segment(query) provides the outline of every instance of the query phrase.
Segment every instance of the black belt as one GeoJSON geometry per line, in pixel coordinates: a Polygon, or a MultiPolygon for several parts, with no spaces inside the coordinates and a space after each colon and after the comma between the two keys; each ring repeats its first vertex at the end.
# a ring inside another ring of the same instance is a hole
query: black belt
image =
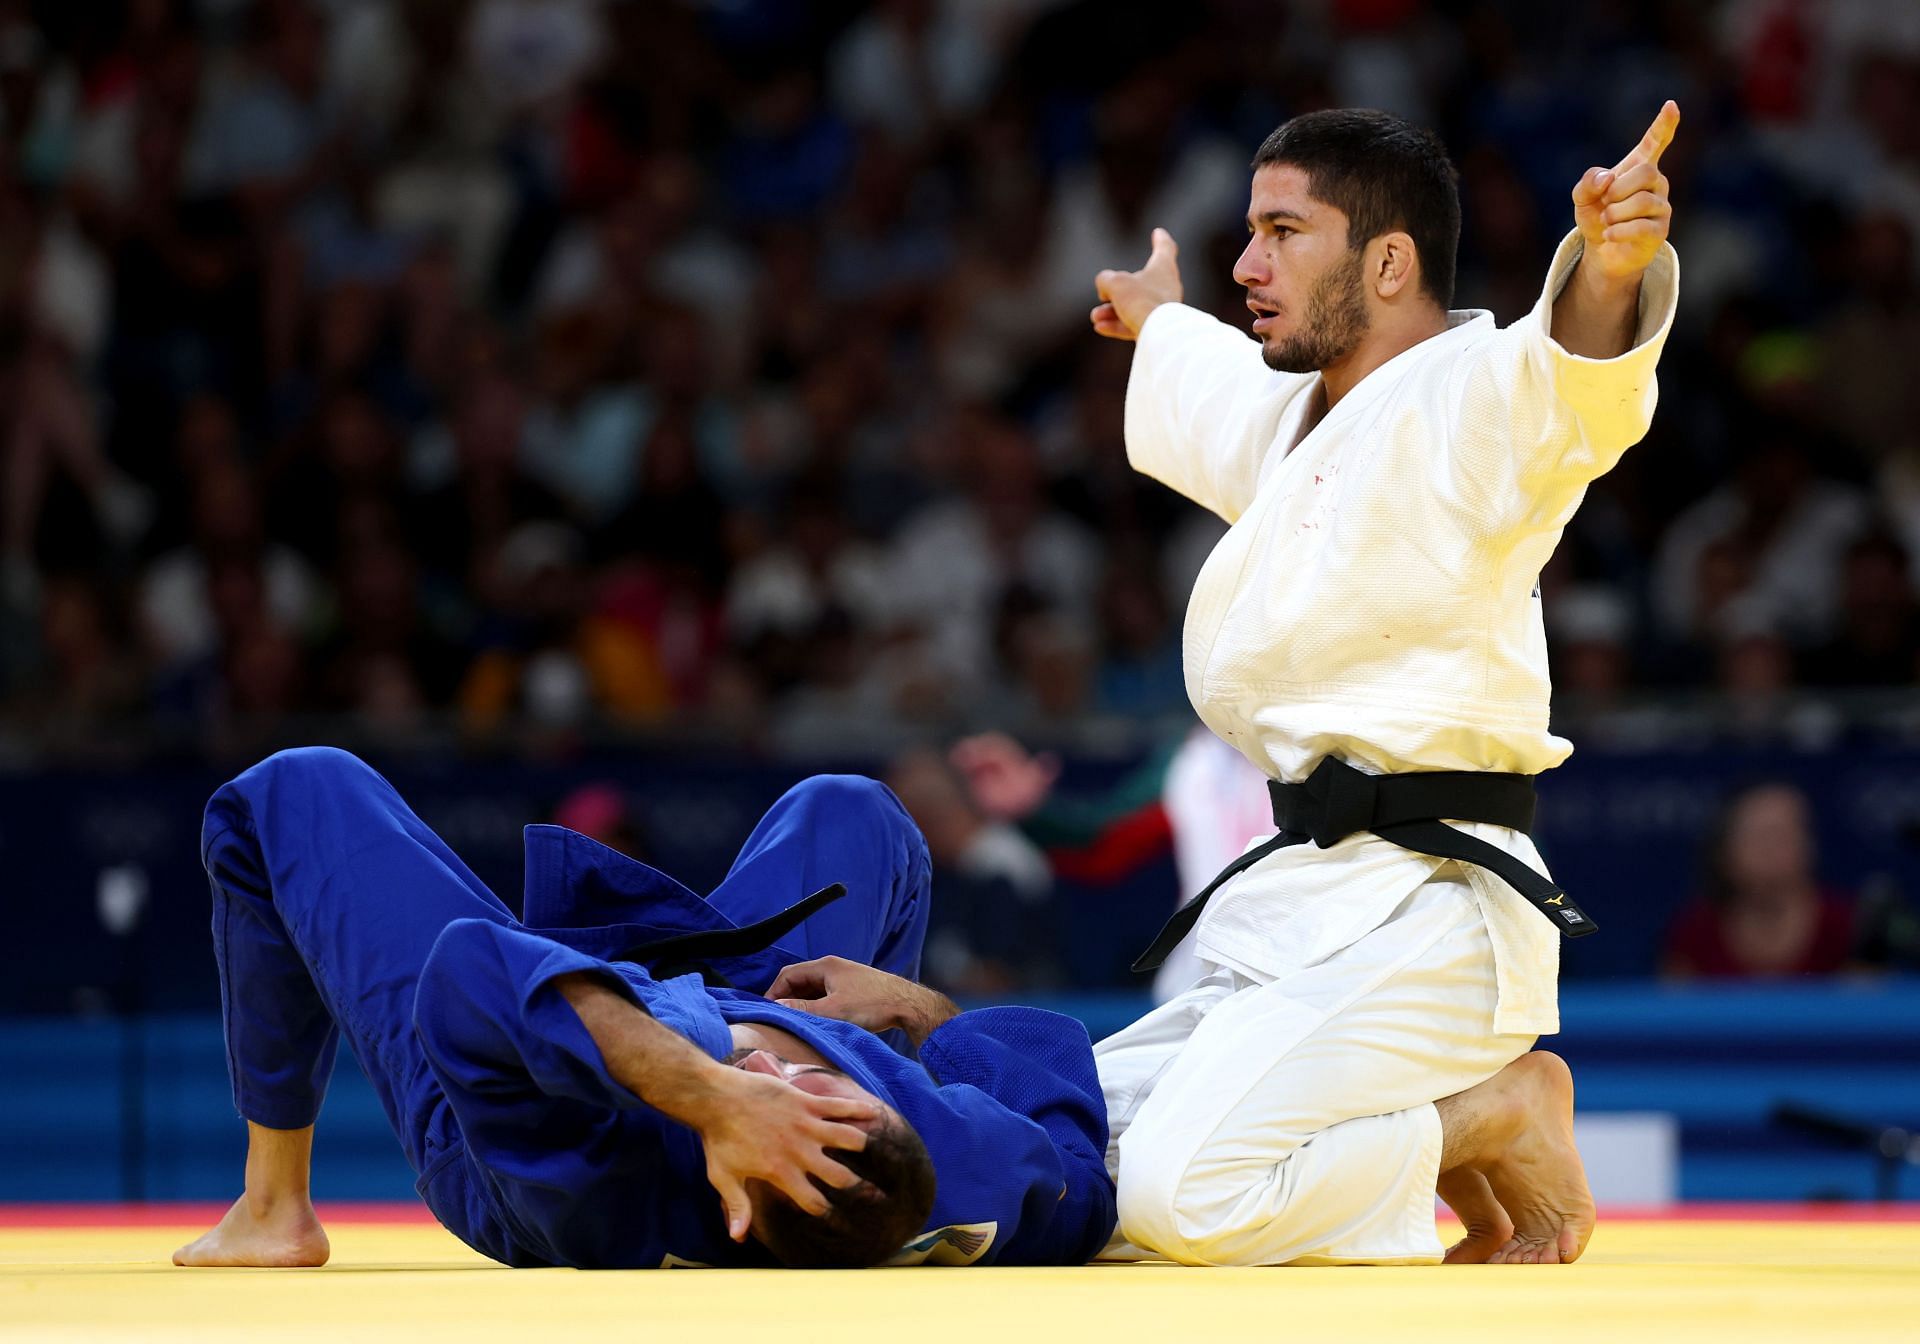
{"type": "Polygon", "coordinates": [[[753,955],[766,949],[816,911],[848,894],[844,884],[835,883],[818,891],[773,916],[745,926],[727,929],[695,931],[639,944],[624,950],[615,960],[649,964],[659,979],[696,970],[714,980],[708,964],[714,961],[753,955]]]}
{"type": "Polygon", "coordinates": [[[1211,895],[1226,881],[1278,849],[1311,841],[1324,849],[1357,832],[1367,831],[1415,852],[1475,864],[1492,872],[1525,898],[1569,938],[1595,933],[1597,926],[1556,884],[1506,851],[1444,823],[1441,818],[1494,824],[1529,833],[1533,822],[1535,796],[1532,776],[1475,772],[1423,772],[1373,777],[1327,756],[1301,784],[1268,783],[1278,835],[1237,858],[1169,919],[1153,942],[1132,967],[1135,972],[1155,970],[1195,925],[1211,895]]]}

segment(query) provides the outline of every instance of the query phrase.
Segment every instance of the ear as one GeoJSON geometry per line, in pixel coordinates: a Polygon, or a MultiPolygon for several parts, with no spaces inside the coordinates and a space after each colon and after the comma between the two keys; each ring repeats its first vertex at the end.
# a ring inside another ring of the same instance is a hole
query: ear
{"type": "Polygon", "coordinates": [[[1416,291],[1419,267],[1417,249],[1409,234],[1397,231],[1378,236],[1369,247],[1372,252],[1369,278],[1378,297],[1389,301],[1404,292],[1410,294],[1416,291]]]}

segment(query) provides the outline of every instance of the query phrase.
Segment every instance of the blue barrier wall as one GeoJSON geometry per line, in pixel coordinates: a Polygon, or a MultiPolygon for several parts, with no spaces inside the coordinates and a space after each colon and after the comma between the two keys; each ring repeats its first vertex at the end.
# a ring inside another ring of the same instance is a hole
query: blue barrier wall
{"type": "MultiPolygon", "coordinates": [[[[1827,1144],[1769,1122],[1780,1103],[1808,1105],[1866,1124],[1920,1128],[1920,980],[1884,984],[1674,991],[1645,985],[1578,986],[1563,995],[1564,1034],[1544,1042],[1571,1060],[1583,1110],[1657,1110],[1676,1114],[1682,1128],[1681,1197],[1698,1200],[1870,1198],[1877,1168],[1870,1154],[1827,1144]]],[[[226,1199],[238,1192],[245,1134],[229,1099],[218,1020],[207,1016],[162,1016],[130,1022],[19,1019],[0,1024],[0,1200],[226,1199]]],[[[330,1199],[410,1198],[411,1178],[370,1088],[351,1063],[342,1062],[321,1120],[315,1154],[315,1191],[330,1199]]],[[[1115,1030],[1147,1007],[1137,994],[1052,998],[1049,1005],[1082,1017],[1096,1037],[1115,1030]]],[[[1920,1171],[1901,1175],[1899,1195],[1920,1200],[1920,1171]]]]}
{"type": "MultiPolygon", "coordinates": [[[[0,941],[0,1014],[57,1014],[118,1003],[153,1011],[205,1011],[217,1007],[197,842],[201,806],[226,771],[193,764],[98,773],[71,771],[0,777],[0,890],[16,936],[0,941]],[[118,866],[136,870],[151,895],[146,919],[128,939],[108,934],[96,908],[102,873],[118,866]]],[[[1887,873],[1920,891],[1920,872],[1899,839],[1901,827],[1920,817],[1920,750],[1867,749],[1845,754],[1708,752],[1617,755],[1584,750],[1542,781],[1538,840],[1555,872],[1603,926],[1600,935],[1566,944],[1568,980],[1650,974],[1672,913],[1695,886],[1699,838],[1729,789],[1760,777],[1792,778],[1812,797],[1820,825],[1824,877],[1847,886],[1887,873]]],[[[519,830],[575,785],[591,780],[614,780],[633,797],[656,862],[700,890],[716,883],[760,812],[800,775],[792,764],[629,754],[543,765],[445,759],[377,762],[432,826],[513,906],[520,882],[519,830]]],[[[1071,983],[1077,988],[1132,987],[1125,968],[1172,903],[1172,868],[1162,864],[1117,888],[1063,888],[1059,930],[1071,983]]],[[[1099,788],[1126,764],[1078,762],[1065,780],[1067,788],[1099,788]]],[[[876,774],[880,762],[855,760],[840,766],[876,774]]]]}
{"type": "MultiPolygon", "coordinates": [[[[1920,751],[1880,748],[1845,754],[1581,754],[1542,781],[1539,841],[1555,871],[1604,925],[1600,935],[1566,944],[1565,1034],[1551,1043],[1576,1064],[1584,1108],[1672,1110],[1683,1123],[1683,1194],[1698,1199],[1868,1195],[1872,1161],[1769,1125],[1774,1105],[1798,1101],[1878,1123],[1920,1127],[1920,989],[1904,986],[1668,991],[1613,980],[1647,975],[1673,912],[1695,886],[1699,837],[1730,788],[1760,778],[1790,778],[1808,791],[1818,815],[1826,879],[1854,887],[1879,873],[1920,891],[1900,830],[1920,815],[1920,751]]],[[[204,884],[196,856],[200,807],[227,771],[185,764],[0,777],[0,891],[12,935],[0,942],[0,1199],[222,1198],[237,1181],[243,1132],[226,1098],[204,884]],[[135,873],[149,894],[145,919],[125,938],[108,933],[98,911],[102,874],[116,868],[135,873]]],[[[756,818],[801,772],[763,762],[630,755],[547,764],[414,760],[375,763],[510,905],[518,903],[520,827],[580,782],[609,779],[629,790],[658,863],[702,890],[716,883],[756,818]]],[[[1057,900],[1067,973],[1080,992],[1058,1004],[1104,1035],[1145,1006],[1125,968],[1171,903],[1172,871],[1163,864],[1116,888],[1063,888],[1057,900]]],[[[411,1184],[366,1083],[343,1064],[316,1157],[320,1187],[335,1197],[404,1197],[411,1184]]],[[[1126,762],[1074,763],[1066,786],[1097,789],[1126,762]]],[[[877,761],[837,764],[876,774],[877,761]]]]}

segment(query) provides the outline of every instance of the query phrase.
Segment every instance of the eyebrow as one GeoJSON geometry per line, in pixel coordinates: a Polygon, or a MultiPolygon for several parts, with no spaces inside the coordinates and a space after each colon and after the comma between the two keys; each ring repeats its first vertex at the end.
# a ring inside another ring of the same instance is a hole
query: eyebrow
{"type": "Polygon", "coordinates": [[[1308,221],[1305,217],[1286,210],[1270,210],[1258,216],[1248,215],[1246,222],[1250,232],[1259,224],[1271,225],[1282,221],[1289,221],[1303,223],[1308,221]]]}

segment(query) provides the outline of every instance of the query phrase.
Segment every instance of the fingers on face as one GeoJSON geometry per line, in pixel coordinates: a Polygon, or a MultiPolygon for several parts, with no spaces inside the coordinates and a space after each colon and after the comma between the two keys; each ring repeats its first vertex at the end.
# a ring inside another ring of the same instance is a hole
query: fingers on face
{"type": "MultiPolygon", "coordinates": [[[[782,1190],[805,1212],[816,1216],[827,1212],[831,1206],[828,1198],[809,1178],[810,1173],[803,1169],[792,1174],[781,1186],[782,1190]]],[[[838,1171],[846,1171],[835,1163],[828,1163],[838,1171]]],[[[825,1171],[818,1174],[825,1180],[825,1171]]]]}
{"type": "MultiPolygon", "coordinates": [[[[808,1108],[815,1117],[824,1122],[844,1122],[849,1125],[870,1123],[881,1118],[882,1110],[878,1101],[870,1097],[862,1096],[855,1097],[812,1093],[801,1093],[808,1100],[808,1108]]],[[[864,1144],[853,1144],[856,1149],[864,1144]]],[[[855,1129],[854,1133],[864,1133],[855,1129]]]]}
{"type": "MultiPolygon", "coordinates": [[[[811,1174],[833,1189],[849,1189],[861,1183],[864,1178],[822,1152],[817,1159],[809,1164],[811,1174]]],[[[826,1198],[821,1196],[822,1206],[826,1204],[826,1198]]]]}
{"type": "Polygon", "coordinates": [[[736,1241],[743,1240],[750,1220],[750,1204],[743,1186],[723,1171],[717,1171],[709,1167],[709,1178],[720,1197],[730,1236],[736,1241]]]}

